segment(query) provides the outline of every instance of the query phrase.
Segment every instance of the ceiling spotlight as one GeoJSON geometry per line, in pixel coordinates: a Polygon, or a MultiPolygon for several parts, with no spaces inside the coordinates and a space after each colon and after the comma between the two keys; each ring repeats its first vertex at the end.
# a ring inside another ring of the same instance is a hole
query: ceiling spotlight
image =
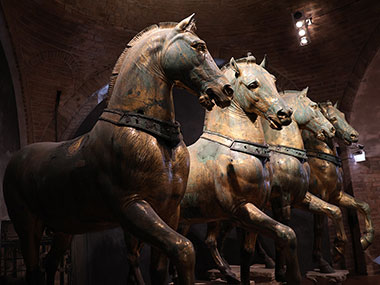
{"type": "Polygon", "coordinates": [[[306,31],[304,29],[300,29],[298,32],[299,36],[303,37],[304,36],[306,35],[306,31]]]}
{"type": "Polygon", "coordinates": [[[311,17],[307,18],[305,16],[303,12],[301,11],[296,11],[296,12],[292,14],[293,22],[294,23],[300,45],[303,46],[308,45],[310,42],[310,37],[308,29],[308,27],[311,23],[311,17]]]}
{"type": "Polygon", "coordinates": [[[303,46],[308,44],[308,40],[307,37],[303,37],[300,39],[300,43],[302,47],[303,46]]]}
{"type": "Polygon", "coordinates": [[[297,21],[296,23],[296,27],[299,28],[301,28],[303,25],[303,21],[297,21]]]}

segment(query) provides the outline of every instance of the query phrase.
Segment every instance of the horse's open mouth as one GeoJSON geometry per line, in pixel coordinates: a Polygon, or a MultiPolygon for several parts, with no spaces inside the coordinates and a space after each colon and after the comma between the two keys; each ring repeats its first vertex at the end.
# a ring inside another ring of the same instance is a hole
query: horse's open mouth
{"type": "Polygon", "coordinates": [[[343,140],[345,144],[349,146],[352,145],[353,141],[347,140],[349,139],[344,138],[343,140]]]}
{"type": "Polygon", "coordinates": [[[317,139],[322,140],[320,141],[325,141],[326,139],[326,137],[324,133],[322,132],[318,132],[316,135],[317,139]]]}
{"type": "Polygon", "coordinates": [[[216,94],[212,88],[207,88],[206,93],[204,96],[207,96],[208,98],[214,106],[214,103],[218,106],[222,108],[224,108],[230,106],[231,102],[231,98],[229,98],[230,97],[232,97],[232,93],[233,93],[232,89],[230,87],[228,88],[224,88],[226,89],[222,91],[228,94],[228,98],[227,96],[223,94],[219,95],[216,94]],[[225,99],[220,99],[223,98],[225,99]]]}
{"type": "Polygon", "coordinates": [[[268,119],[269,123],[270,121],[270,126],[271,128],[276,130],[280,130],[282,129],[282,125],[281,122],[280,122],[269,116],[268,119]]]}

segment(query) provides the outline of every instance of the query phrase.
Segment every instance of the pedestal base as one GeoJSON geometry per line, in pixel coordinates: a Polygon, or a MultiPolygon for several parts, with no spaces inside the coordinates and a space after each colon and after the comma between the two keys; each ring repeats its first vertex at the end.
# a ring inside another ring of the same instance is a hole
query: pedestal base
{"type": "Polygon", "coordinates": [[[349,274],[348,270],[337,270],[336,269],[334,273],[323,273],[319,272],[317,269],[313,271],[308,271],[306,274],[306,278],[313,281],[316,284],[318,284],[318,281],[322,279],[327,280],[332,283],[339,284],[343,284],[343,282],[347,279],[347,275],[349,274]]]}
{"type": "MultiPolygon", "coordinates": [[[[251,284],[262,285],[276,285],[280,284],[279,282],[275,281],[275,276],[274,269],[269,269],[265,268],[265,265],[260,264],[256,264],[251,266],[250,270],[250,274],[251,284]]],[[[217,269],[213,269],[208,271],[210,280],[221,281],[222,276],[222,274],[217,269]]],[[[240,280],[240,266],[236,265],[231,265],[231,269],[240,280]]],[[[215,283],[210,283],[210,284],[214,284],[215,283]]],[[[219,283],[219,284],[223,284],[224,283],[219,283]]]]}

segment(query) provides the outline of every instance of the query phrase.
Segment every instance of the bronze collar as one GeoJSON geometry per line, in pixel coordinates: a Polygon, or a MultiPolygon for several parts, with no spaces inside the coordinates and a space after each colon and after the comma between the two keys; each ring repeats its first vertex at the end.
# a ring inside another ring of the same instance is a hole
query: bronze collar
{"type": "Polygon", "coordinates": [[[307,159],[306,151],[302,149],[295,148],[281,145],[270,145],[269,148],[269,150],[275,152],[284,154],[292,156],[297,158],[301,160],[301,162],[306,162],[308,158],[307,159]]]}
{"type": "Polygon", "coordinates": [[[337,156],[330,154],[322,152],[315,150],[307,150],[307,156],[312,157],[318,158],[332,163],[339,167],[342,167],[342,160],[337,156]]]}
{"type": "Polygon", "coordinates": [[[177,122],[174,123],[160,120],[155,118],[132,112],[108,109],[104,109],[103,113],[104,112],[120,115],[119,121],[115,121],[111,119],[105,118],[101,116],[99,120],[105,121],[113,124],[117,126],[126,127],[132,127],[146,132],[150,134],[163,139],[169,142],[174,145],[177,145],[182,139],[180,128],[180,124],[177,122]]]}
{"type": "Polygon", "coordinates": [[[236,151],[256,156],[260,158],[265,160],[269,159],[268,146],[242,140],[235,140],[233,139],[218,133],[205,130],[201,136],[201,138],[214,142],[218,143],[227,147],[234,151],[236,151]]]}

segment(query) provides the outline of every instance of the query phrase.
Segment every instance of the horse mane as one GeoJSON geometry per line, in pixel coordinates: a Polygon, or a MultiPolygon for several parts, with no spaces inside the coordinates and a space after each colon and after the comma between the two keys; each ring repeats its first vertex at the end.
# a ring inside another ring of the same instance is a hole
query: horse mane
{"type": "Polygon", "coordinates": [[[160,29],[170,28],[174,28],[178,23],[174,22],[160,22],[162,23],[154,24],[146,28],[141,31],[130,40],[126,47],[118,58],[114,67],[110,78],[108,91],[106,97],[106,103],[108,106],[108,102],[112,94],[115,83],[117,79],[125,58],[129,50],[129,48],[133,47],[139,40],[152,32],[157,30],[160,29]]]}
{"type": "MultiPolygon", "coordinates": [[[[252,63],[256,64],[256,58],[251,54],[253,53],[248,52],[247,56],[245,57],[240,58],[235,60],[236,63],[245,63],[247,64],[252,63]]],[[[229,62],[222,66],[221,71],[225,71],[227,69],[231,66],[230,62],[229,62]]]]}

